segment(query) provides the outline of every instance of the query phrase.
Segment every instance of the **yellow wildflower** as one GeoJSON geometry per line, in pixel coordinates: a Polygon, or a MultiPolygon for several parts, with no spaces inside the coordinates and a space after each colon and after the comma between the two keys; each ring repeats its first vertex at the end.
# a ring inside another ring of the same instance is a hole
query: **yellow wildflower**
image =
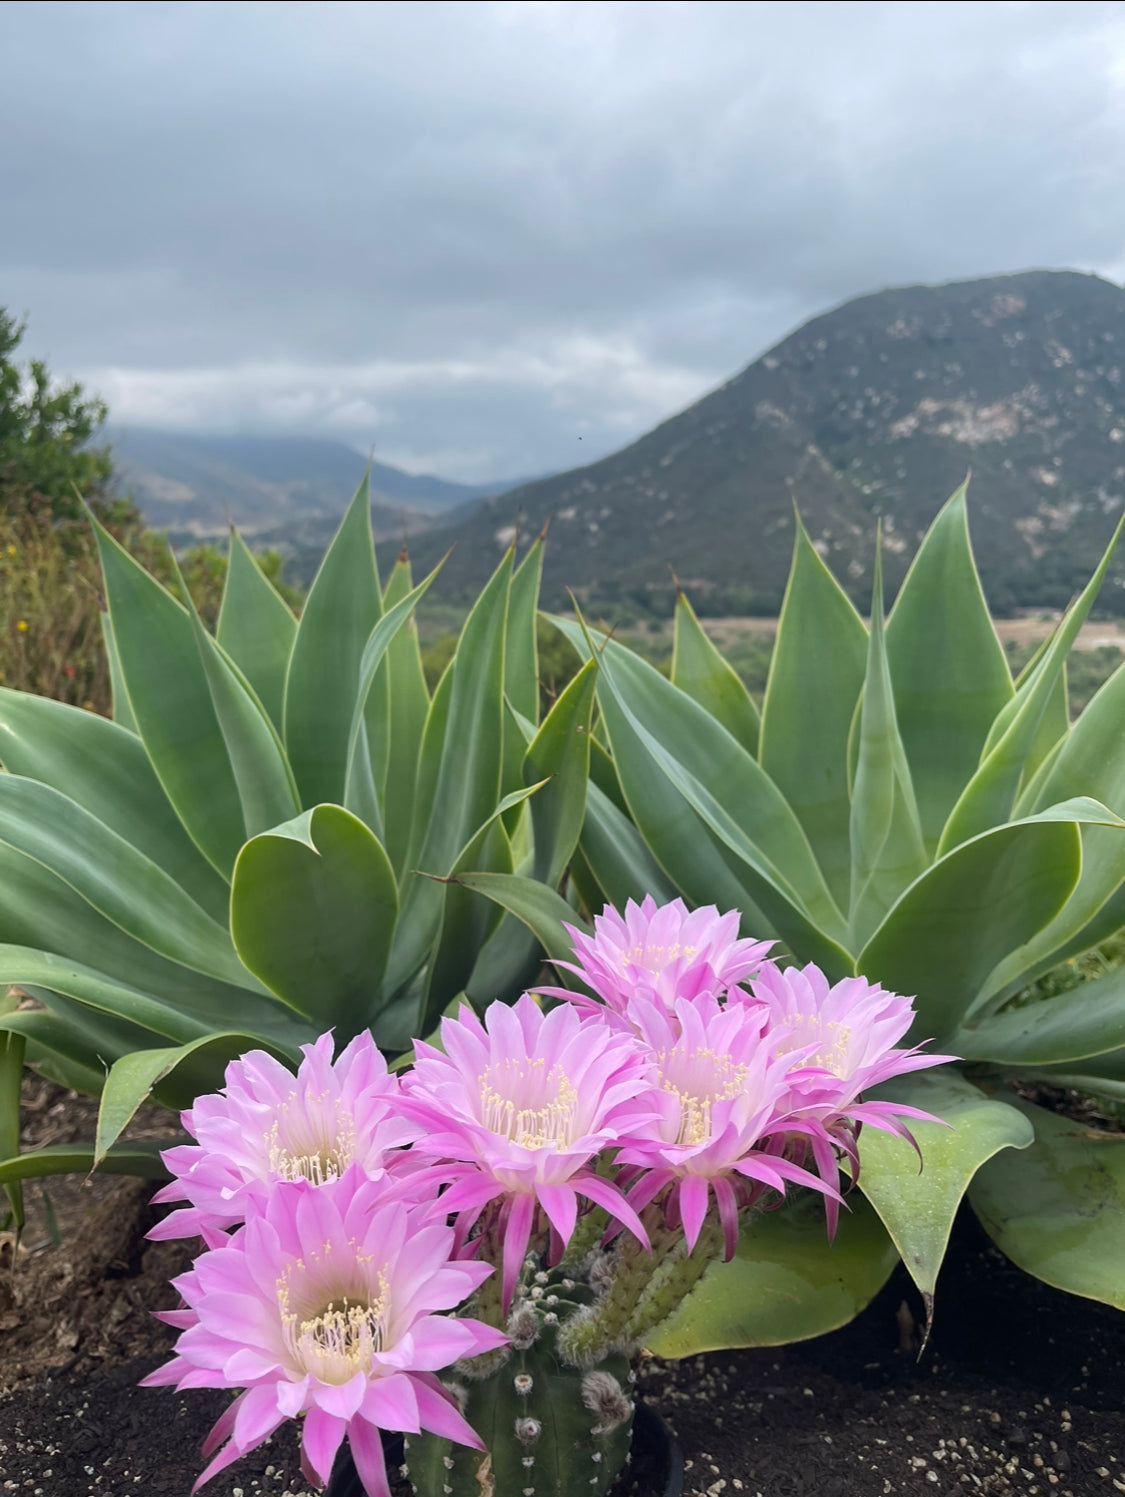
{"type": "Polygon", "coordinates": [[[21,633],[27,632],[29,627],[27,621],[22,619],[17,622],[17,630],[21,633]]]}

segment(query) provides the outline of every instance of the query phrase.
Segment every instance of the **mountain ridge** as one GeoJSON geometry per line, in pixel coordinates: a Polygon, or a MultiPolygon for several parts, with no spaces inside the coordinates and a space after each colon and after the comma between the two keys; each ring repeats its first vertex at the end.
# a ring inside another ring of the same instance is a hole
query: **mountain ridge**
{"type": "MultiPolygon", "coordinates": [[[[971,468],[970,527],[993,609],[1064,604],[1095,566],[1125,501],[1125,289],[1099,277],[1071,271],[1031,271],[933,286],[908,286],[868,294],[813,317],[699,401],[603,460],[484,499],[455,525],[441,524],[410,543],[420,568],[455,544],[440,581],[448,595],[475,591],[521,524],[525,544],[553,516],[544,576],[546,597],[558,602],[568,584],[582,597],[665,605],[673,568],[703,611],[770,612],[779,607],[792,544],[794,503],[820,552],[858,602],[870,596],[875,525],[881,519],[887,585],[896,586],[932,517],[971,468]]],[[[1116,567],[1102,605],[1125,612],[1122,568],[1116,567]]]]}
{"type": "MultiPolygon", "coordinates": [[[[369,465],[369,460],[343,442],[317,437],[191,433],[111,424],[107,431],[120,484],[131,493],[148,521],[178,537],[211,538],[224,534],[232,518],[248,539],[293,535],[294,545],[300,536],[329,536],[369,465]]],[[[377,532],[394,536],[427,528],[442,511],[499,491],[505,484],[463,484],[426,474],[411,474],[390,465],[370,461],[373,516],[377,532]]]]}

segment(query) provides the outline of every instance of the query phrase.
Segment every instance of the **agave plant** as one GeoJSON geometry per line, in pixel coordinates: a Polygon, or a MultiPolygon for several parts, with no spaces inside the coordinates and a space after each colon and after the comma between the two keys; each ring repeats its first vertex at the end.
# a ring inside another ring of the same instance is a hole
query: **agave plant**
{"type": "MultiPolygon", "coordinates": [[[[774,935],[791,959],[816,962],[835,978],[856,972],[917,999],[913,1038],[965,1062],[894,1082],[887,1095],[942,1117],[954,1127],[918,1126],[925,1171],[907,1145],[881,1136],[866,1138],[859,1188],[831,1256],[791,1212],[757,1221],[733,1263],[715,1271],[682,1320],[654,1343],[664,1353],[797,1339],[845,1322],[872,1297],[900,1254],[930,1306],[954,1215],[965,1192],[992,1238],[1015,1263],[1056,1286],[1125,1308],[1125,1153],[1119,1141],[1036,1103],[1042,1085],[1125,1100],[1125,970],[1038,1002],[1025,991],[1044,972],[1103,941],[1125,921],[1125,666],[1105,684],[1073,727],[1067,717],[1065,661],[1103,580],[1110,554],[1023,675],[1013,683],[972,562],[963,487],[944,506],[922,544],[885,626],[878,562],[868,629],[800,526],[761,715],[680,596],[670,680],[617,642],[594,636],[572,620],[555,620],[583,655],[600,663],[588,809],[572,871],[589,909],[649,894],[742,909],[745,935],[774,935]]],[[[559,956],[566,913],[549,895],[514,880],[469,879],[524,915],[559,956]]]]}
{"type": "Polygon", "coordinates": [[[456,652],[431,698],[411,616],[432,577],[415,588],[404,556],[381,588],[373,549],[366,482],[349,507],[297,621],[236,534],[216,633],[151,577],[99,526],[115,721],[18,691],[0,695],[0,984],[16,984],[35,1004],[8,996],[0,1015],[0,1180],[17,1200],[20,1178],[92,1167],[158,1174],[155,1148],[114,1143],[146,1094],[177,1108],[220,1083],[226,1062],[254,1045],[289,1059],[327,1026],[343,1041],[368,1028],[390,1053],[430,1030],[456,995],[515,997],[537,969],[538,945],[525,927],[482,898],[442,879],[461,868],[528,875],[557,886],[576,844],[584,813],[594,666],[579,674],[539,724],[535,616],[543,545],[535,543],[517,568],[510,549],[467,617],[456,652]],[[23,1059],[46,1075],[101,1098],[96,1141],[18,1155],[18,1072],[23,1059]]]}

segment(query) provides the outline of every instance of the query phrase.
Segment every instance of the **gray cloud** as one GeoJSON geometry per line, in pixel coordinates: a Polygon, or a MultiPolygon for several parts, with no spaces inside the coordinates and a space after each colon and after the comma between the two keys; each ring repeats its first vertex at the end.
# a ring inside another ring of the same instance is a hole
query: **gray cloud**
{"type": "Polygon", "coordinates": [[[477,479],[565,466],[609,451],[737,369],[800,320],[845,298],[887,285],[1063,265],[1125,277],[1125,6],[1117,4],[633,4],[0,4],[5,83],[0,102],[0,302],[32,314],[29,346],[103,391],[120,422],[333,434],[407,465],[477,479]]]}

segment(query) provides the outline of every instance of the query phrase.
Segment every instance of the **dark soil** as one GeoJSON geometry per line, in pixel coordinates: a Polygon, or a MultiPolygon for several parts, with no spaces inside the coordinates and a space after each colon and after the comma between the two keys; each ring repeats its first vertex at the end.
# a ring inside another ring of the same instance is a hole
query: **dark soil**
{"type": "MultiPolygon", "coordinates": [[[[716,1353],[679,1363],[646,1362],[640,1371],[642,1395],[671,1425],[684,1451],[686,1497],[870,1497],[1021,1493],[1031,1497],[1115,1497],[1125,1489],[1125,1314],[1054,1291],[1016,1270],[990,1245],[968,1213],[960,1220],[938,1291],[934,1336],[919,1362],[915,1350],[922,1304],[902,1270],[853,1325],[815,1341],[783,1348],[716,1353]]],[[[137,1389],[136,1381],[165,1357],[173,1335],[147,1312],[174,1299],[166,1278],[185,1262],[183,1245],[144,1243],[147,1187],[126,1180],[70,1186],[77,1203],[50,1181],[62,1244],[22,1251],[14,1271],[0,1269],[0,1407],[0,1492],[39,1497],[115,1497],[152,1493],[186,1497],[201,1468],[199,1444],[228,1399],[220,1394],[137,1389]]],[[[220,1476],[206,1490],[218,1497],[308,1497],[291,1428],[220,1476]]],[[[24,1240],[50,1225],[43,1215],[24,1240]]],[[[637,1497],[659,1497],[633,1485],[637,1497]]]]}

